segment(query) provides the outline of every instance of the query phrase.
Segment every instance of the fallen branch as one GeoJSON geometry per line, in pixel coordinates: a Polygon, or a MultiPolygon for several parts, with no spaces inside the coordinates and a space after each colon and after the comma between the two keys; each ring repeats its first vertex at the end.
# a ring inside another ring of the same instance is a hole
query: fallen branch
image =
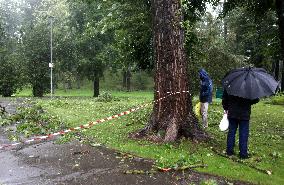
{"type": "Polygon", "coordinates": [[[209,166],[206,164],[197,164],[195,165],[188,165],[180,167],[174,170],[183,170],[197,168],[204,168],[209,166]]]}
{"type": "Polygon", "coordinates": [[[166,172],[173,170],[177,171],[181,171],[189,169],[200,168],[204,168],[209,166],[206,164],[197,164],[193,165],[188,165],[175,168],[163,168],[155,166],[157,167],[159,171],[166,172]]]}
{"type": "Polygon", "coordinates": [[[237,158],[233,158],[226,155],[220,152],[213,148],[212,147],[212,151],[216,153],[217,155],[233,160],[233,161],[238,163],[243,164],[260,172],[266,174],[270,175],[273,173],[269,170],[267,170],[259,168],[254,165],[247,163],[243,160],[237,158]]]}

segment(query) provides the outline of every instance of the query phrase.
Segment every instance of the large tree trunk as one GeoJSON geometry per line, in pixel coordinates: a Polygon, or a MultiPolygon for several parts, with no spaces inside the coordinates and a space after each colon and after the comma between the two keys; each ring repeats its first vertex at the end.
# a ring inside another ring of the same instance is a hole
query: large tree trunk
{"type": "Polygon", "coordinates": [[[173,141],[182,136],[189,137],[193,137],[197,136],[197,133],[203,133],[197,124],[197,120],[193,112],[191,94],[187,92],[189,88],[188,87],[187,65],[184,47],[184,32],[180,24],[183,20],[180,2],[180,0],[153,0],[153,21],[154,41],[155,59],[156,63],[155,68],[155,89],[154,98],[157,103],[154,104],[153,111],[148,125],[139,134],[145,134],[153,132],[158,133],[165,133],[163,140],[166,142],[173,141]],[[170,93],[177,93],[171,96],[170,93]],[[160,100],[158,99],[166,97],[165,99],[160,100]]]}
{"type": "MultiPolygon", "coordinates": [[[[282,0],[276,0],[276,10],[278,18],[279,34],[281,45],[281,59],[284,63],[284,1],[282,0]]],[[[284,67],[282,67],[282,73],[281,86],[281,90],[284,91],[284,67]]]]}
{"type": "Polygon", "coordinates": [[[99,76],[96,74],[94,78],[93,85],[94,91],[94,95],[92,96],[97,97],[99,96],[99,76]]]}

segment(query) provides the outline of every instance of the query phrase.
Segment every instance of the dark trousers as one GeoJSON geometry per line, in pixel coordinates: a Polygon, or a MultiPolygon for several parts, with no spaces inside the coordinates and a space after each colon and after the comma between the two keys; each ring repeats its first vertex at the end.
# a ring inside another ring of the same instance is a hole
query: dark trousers
{"type": "Polygon", "coordinates": [[[229,118],[229,129],[227,137],[227,149],[226,151],[228,155],[232,155],[234,154],[235,136],[238,126],[239,128],[239,147],[240,153],[239,153],[241,158],[247,158],[248,156],[248,146],[249,128],[249,120],[241,120],[229,118]]]}

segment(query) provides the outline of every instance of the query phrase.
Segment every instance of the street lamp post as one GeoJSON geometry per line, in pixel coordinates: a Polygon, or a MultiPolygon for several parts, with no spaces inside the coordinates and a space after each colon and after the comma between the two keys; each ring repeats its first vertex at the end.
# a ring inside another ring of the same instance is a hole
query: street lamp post
{"type": "Polygon", "coordinates": [[[53,44],[52,46],[53,42],[53,18],[55,18],[51,16],[49,17],[50,21],[51,28],[50,33],[50,61],[49,65],[50,69],[50,90],[51,88],[50,96],[52,99],[53,95],[53,44]]]}

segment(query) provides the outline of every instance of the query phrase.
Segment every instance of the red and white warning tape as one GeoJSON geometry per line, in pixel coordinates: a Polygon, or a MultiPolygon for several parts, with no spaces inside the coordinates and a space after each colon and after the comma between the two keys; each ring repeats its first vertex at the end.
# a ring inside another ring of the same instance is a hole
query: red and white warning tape
{"type": "Polygon", "coordinates": [[[115,119],[122,116],[130,114],[131,112],[135,112],[148,106],[152,104],[152,103],[156,103],[172,95],[183,93],[187,93],[190,91],[180,91],[182,92],[177,92],[171,93],[173,92],[167,92],[168,94],[167,96],[160,98],[157,100],[153,101],[153,102],[142,105],[136,108],[133,108],[115,115],[102,119],[100,119],[96,121],[92,121],[84,125],[80,125],[80,126],[74,128],[70,128],[66,130],[61,131],[54,133],[42,136],[38,136],[25,141],[19,142],[17,143],[0,145],[0,149],[4,149],[17,146],[21,144],[29,144],[36,141],[40,141],[44,140],[51,139],[56,136],[61,135],[63,135],[67,133],[84,129],[87,129],[92,127],[96,124],[105,122],[110,120],[115,119]]]}

